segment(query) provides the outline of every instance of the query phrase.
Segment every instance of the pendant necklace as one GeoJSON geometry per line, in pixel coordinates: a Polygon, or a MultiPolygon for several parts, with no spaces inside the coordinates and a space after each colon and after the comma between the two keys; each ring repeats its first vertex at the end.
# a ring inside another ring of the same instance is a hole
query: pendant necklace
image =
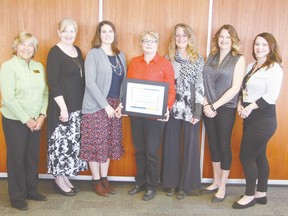
{"type": "Polygon", "coordinates": [[[72,58],[75,63],[76,63],[80,70],[80,75],[82,78],[83,74],[82,71],[82,67],[78,58],[79,57],[75,58],[72,58]]]}
{"type": "Polygon", "coordinates": [[[116,65],[114,65],[110,62],[112,69],[118,76],[121,76],[122,74],[122,68],[117,56],[118,55],[115,56],[116,60],[116,65]]]}

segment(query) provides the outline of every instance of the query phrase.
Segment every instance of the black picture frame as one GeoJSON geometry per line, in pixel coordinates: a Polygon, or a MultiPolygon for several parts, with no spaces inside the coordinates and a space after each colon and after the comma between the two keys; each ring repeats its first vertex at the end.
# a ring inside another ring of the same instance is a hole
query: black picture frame
{"type": "Polygon", "coordinates": [[[130,116],[134,116],[152,118],[164,119],[167,111],[168,93],[169,83],[145,80],[134,79],[128,78],[123,79],[123,98],[122,102],[123,108],[122,113],[130,116]]]}

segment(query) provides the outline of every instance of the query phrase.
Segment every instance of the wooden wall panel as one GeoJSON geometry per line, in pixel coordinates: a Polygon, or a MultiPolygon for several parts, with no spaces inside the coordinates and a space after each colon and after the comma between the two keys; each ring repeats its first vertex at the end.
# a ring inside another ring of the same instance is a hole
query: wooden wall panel
{"type": "MultiPolygon", "coordinates": [[[[157,31],[160,35],[159,53],[163,55],[167,52],[171,30],[174,25],[180,22],[184,22],[190,25],[195,32],[198,40],[198,44],[199,52],[203,55],[205,54],[207,41],[208,11],[208,0],[169,0],[171,1],[163,0],[154,1],[148,0],[104,0],[103,7],[103,19],[110,20],[115,24],[119,39],[119,47],[126,55],[128,62],[130,61],[132,57],[142,54],[140,43],[140,35],[145,30],[152,30],[157,31]]],[[[129,121],[128,117],[125,117],[123,128],[124,136],[123,144],[125,150],[125,154],[120,161],[112,161],[110,168],[109,175],[112,175],[118,172],[125,176],[134,176],[136,169],[133,144],[132,143],[129,121]]]]}
{"type": "MultiPolygon", "coordinates": [[[[0,13],[1,29],[2,33],[0,43],[0,64],[12,57],[12,51],[11,47],[14,36],[20,31],[24,31],[31,32],[39,40],[39,50],[36,55],[35,59],[46,65],[46,60],[48,52],[53,45],[58,42],[57,29],[57,24],[63,17],[71,17],[77,22],[79,30],[75,44],[81,48],[84,56],[90,48],[90,42],[92,39],[98,20],[98,0],[83,1],[81,0],[29,0],[0,0],[0,13]]],[[[40,173],[46,173],[46,155],[47,151],[46,142],[46,127],[44,127],[42,132],[41,143],[41,152],[40,173]]],[[[0,124],[1,128],[0,133],[0,172],[6,172],[6,149],[5,142],[2,130],[2,124],[0,124]]]]}
{"type": "MultiPolygon", "coordinates": [[[[288,81],[287,72],[288,63],[287,58],[287,53],[288,45],[287,36],[288,32],[287,25],[288,16],[287,11],[287,1],[283,0],[243,0],[239,1],[233,0],[214,0],[213,9],[213,14],[212,35],[224,24],[228,23],[233,25],[236,29],[241,40],[242,52],[244,55],[247,63],[251,62],[254,60],[252,56],[252,43],[255,36],[259,33],[267,31],[273,34],[276,38],[279,44],[283,60],[283,64],[284,78],[280,96],[277,102],[277,106],[278,128],[268,145],[268,157],[270,164],[270,179],[288,179],[288,162],[287,128],[288,116],[287,110],[288,106],[287,93],[288,89],[287,82],[288,81]]],[[[238,116],[234,128],[232,137],[233,155],[233,162],[230,177],[233,178],[243,178],[242,168],[239,159],[239,153],[242,131],[242,121],[238,116]]],[[[204,167],[203,176],[206,177],[212,177],[212,172],[211,163],[206,163],[204,167]]],[[[205,155],[205,161],[208,162],[210,159],[206,144],[205,155]]]]}

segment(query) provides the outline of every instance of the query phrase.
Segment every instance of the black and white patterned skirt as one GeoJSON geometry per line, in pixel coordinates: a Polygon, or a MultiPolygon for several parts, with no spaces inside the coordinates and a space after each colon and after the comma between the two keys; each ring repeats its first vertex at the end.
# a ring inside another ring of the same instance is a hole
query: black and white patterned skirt
{"type": "Polygon", "coordinates": [[[81,115],[81,110],[75,112],[69,113],[69,118],[68,123],[60,124],[56,127],[54,131],[48,140],[48,166],[47,164],[48,169],[48,173],[52,174],[54,177],[61,176],[75,176],[81,171],[87,170],[87,162],[83,161],[79,158],[80,154],[80,137],[81,115]]]}

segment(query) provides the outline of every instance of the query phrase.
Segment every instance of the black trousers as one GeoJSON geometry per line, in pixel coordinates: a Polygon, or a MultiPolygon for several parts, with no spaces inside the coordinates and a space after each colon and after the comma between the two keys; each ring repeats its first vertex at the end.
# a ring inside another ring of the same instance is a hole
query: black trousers
{"type": "Polygon", "coordinates": [[[240,160],[242,164],[243,169],[246,181],[246,188],[245,195],[252,196],[255,194],[256,182],[258,178],[257,191],[262,192],[267,192],[268,179],[270,170],[269,165],[266,154],[267,144],[270,139],[274,133],[277,127],[277,123],[276,114],[270,115],[274,108],[275,109],[272,105],[270,113],[264,112],[259,109],[253,110],[247,119],[244,120],[243,127],[243,134],[241,143],[240,154],[240,160]]]}
{"type": "Polygon", "coordinates": [[[213,118],[209,118],[204,115],[204,122],[206,131],[208,138],[209,147],[211,155],[212,162],[221,162],[221,170],[230,170],[232,160],[231,145],[231,138],[232,130],[234,125],[236,112],[236,108],[228,108],[223,106],[217,109],[217,115],[213,118]]]}
{"type": "Polygon", "coordinates": [[[24,124],[19,121],[15,120],[11,120],[6,118],[2,115],[2,122],[6,145],[7,151],[7,164],[8,182],[8,186],[9,194],[11,202],[18,201],[23,201],[29,193],[29,195],[37,194],[38,178],[39,153],[40,141],[40,131],[31,132],[29,128],[24,124]]]}
{"type": "Polygon", "coordinates": [[[160,157],[159,153],[159,149],[161,145],[163,131],[165,123],[163,122],[147,118],[137,117],[131,117],[131,127],[133,142],[135,149],[137,171],[135,179],[136,180],[136,184],[141,186],[146,185],[147,190],[155,190],[159,183],[159,179],[160,175],[159,170],[160,157]]]}
{"type": "Polygon", "coordinates": [[[200,145],[199,136],[200,126],[200,122],[194,125],[186,121],[175,119],[171,116],[169,120],[166,124],[164,132],[163,156],[162,179],[163,186],[166,188],[178,188],[188,194],[193,191],[201,188],[200,160],[200,145]]]}

